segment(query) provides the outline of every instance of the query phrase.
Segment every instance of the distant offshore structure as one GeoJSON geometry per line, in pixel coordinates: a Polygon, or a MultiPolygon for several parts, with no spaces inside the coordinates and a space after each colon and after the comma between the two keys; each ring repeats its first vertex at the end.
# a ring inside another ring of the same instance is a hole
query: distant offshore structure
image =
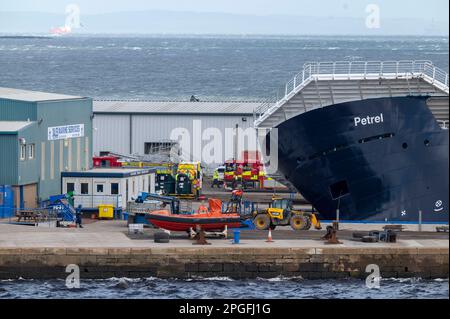
{"type": "Polygon", "coordinates": [[[50,34],[55,35],[59,35],[70,34],[72,32],[72,28],[69,26],[62,26],[64,27],[59,27],[53,28],[50,30],[50,34]]]}

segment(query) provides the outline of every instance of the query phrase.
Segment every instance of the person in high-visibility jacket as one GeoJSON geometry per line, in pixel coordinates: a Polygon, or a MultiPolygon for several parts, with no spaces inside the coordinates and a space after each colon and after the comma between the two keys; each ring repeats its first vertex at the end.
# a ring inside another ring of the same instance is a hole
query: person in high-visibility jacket
{"type": "Polygon", "coordinates": [[[232,188],[234,190],[238,188],[239,178],[236,174],[233,179],[232,188]]]}
{"type": "Polygon", "coordinates": [[[219,180],[219,173],[217,169],[215,169],[213,175],[213,179],[212,188],[214,188],[214,186],[220,187],[219,180]]]}

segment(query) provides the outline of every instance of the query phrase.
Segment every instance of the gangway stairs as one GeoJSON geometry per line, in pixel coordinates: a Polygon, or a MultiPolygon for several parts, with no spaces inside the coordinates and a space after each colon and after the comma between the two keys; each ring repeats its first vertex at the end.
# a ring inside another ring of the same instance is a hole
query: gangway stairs
{"type": "Polygon", "coordinates": [[[46,208],[52,210],[57,213],[56,214],[58,218],[62,220],[67,222],[71,222],[75,221],[76,210],[75,209],[72,205],[70,205],[65,195],[61,193],[61,195],[50,196],[46,208]]]}
{"type": "Polygon", "coordinates": [[[351,62],[314,62],[305,64],[303,70],[287,83],[277,94],[277,98],[268,100],[256,109],[254,113],[254,127],[270,129],[293,117],[315,109],[341,103],[374,98],[410,96],[429,96],[428,105],[441,127],[448,130],[449,122],[449,74],[435,66],[429,61],[402,61],[368,62],[353,61],[351,62]]]}

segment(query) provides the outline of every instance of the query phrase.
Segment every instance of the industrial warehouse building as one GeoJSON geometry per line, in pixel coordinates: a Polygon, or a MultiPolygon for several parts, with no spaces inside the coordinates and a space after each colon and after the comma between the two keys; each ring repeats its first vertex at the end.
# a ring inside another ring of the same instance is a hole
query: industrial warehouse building
{"type": "Polygon", "coordinates": [[[0,88],[0,185],[10,185],[14,192],[14,205],[18,208],[35,208],[38,202],[61,192],[61,172],[74,170],[81,171],[91,168],[92,156],[92,99],[83,97],[21,90],[6,88],[0,88]]]}
{"type": "Polygon", "coordinates": [[[253,111],[261,103],[247,102],[172,102],[138,101],[94,101],[94,118],[93,123],[94,155],[103,155],[110,152],[129,155],[133,154],[144,155],[149,154],[174,142],[173,133],[185,129],[191,136],[191,150],[180,150],[184,155],[182,160],[200,160],[191,155],[198,144],[203,147],[208,143],[206,139],[200,143],[192,137],[198,132],[204,133],[205,129],[212,128],[219,132],[223,138],[221,154],[223,161],[235,157],[236,153],[235,141],[231,138],[226,141],[225,136],[237,128],[245,130],[253,127],[253,111]]]}

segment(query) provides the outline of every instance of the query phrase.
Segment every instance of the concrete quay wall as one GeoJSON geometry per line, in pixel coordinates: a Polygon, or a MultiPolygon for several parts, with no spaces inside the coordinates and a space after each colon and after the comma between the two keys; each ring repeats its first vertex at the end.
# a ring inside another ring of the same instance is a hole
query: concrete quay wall
{"type": "Polygon", "coordinates": [[[388,248],[384,247],[366,248],[331,247],[315,248],[247,248],[235,246],[231,247],[198,247],[117,248],[0,248],[0,279],[27,278],[67,278],[66,265],[75,264],[80,267],[80,277],[83,278],[140,277],[181,278],[227,276],[233,278],[271,278],[279,276],[293,277],[300,276],[306,279],[359,278],[367,278],[366,267],[371,263],[379,266],[382,277],[395,277],[448,278],[449,268],[449,249],[444,247],[427,248],[423,247],[414,247],[388,248]]]}

